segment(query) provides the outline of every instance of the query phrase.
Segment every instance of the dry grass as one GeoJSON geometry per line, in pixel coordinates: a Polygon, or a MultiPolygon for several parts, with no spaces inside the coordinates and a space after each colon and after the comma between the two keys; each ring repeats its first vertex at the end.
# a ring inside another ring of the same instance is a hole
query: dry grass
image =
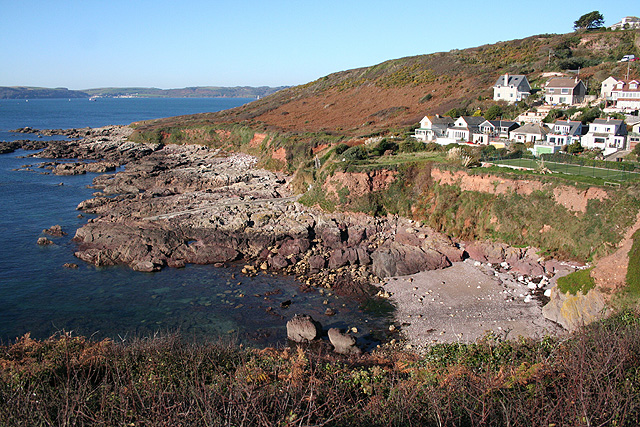
{"type": "Polygon", "coordinates": [[[14,344],[0,347],[0,419],[3,426],[139,425],[150,426],[274,426],[324,425],[411,426],[605,425],[632,426],[640,422],[640,318],[634,313],[625,313],[585,329],[567,339],[501,341],[491,337],[472,345],[437,345],[424,357],[398,352],[382,352],[354,358],[337,357],[321,349],[296,348],[249,350],[221,343],[190,344],[173,335],[139,340],[126,344],[107,341],[93,342],[63,334],[40,342],[24,337],[14,344]]]}

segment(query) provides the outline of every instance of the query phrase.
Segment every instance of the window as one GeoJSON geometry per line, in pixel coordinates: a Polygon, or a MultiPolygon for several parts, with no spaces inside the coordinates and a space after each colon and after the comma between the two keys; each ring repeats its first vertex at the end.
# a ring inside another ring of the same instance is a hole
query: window
{"type": "Polygon", "coordinates": [[[569,94],[569,89],[567,88],[562,88],[561,90],[561,94],[569,94]]]}

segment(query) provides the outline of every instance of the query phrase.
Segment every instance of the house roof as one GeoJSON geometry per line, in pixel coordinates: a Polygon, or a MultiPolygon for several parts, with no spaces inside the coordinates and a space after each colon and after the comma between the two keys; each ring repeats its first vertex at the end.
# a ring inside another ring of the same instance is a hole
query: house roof
{"type": "Polygon", "coordinates": [[[520,134],[534,134],[543,136],[549,133],[551,131],[547,127],[539,124],[532,123],[528,123],[524,125],[513,131],[513,133],[520,134]]]}
{"type": "Polygon", "coordinates": [[[522,82],[527,80],[526,75],[514,75],[507,74],[499,76],[494,86],[495,87],[504,86],[508,86],[512,85],[517,88],[522,82]],[[504,78],[507,77],[507,79],[504,78]]]}
{"type": "Polygon", "coordinates": [[[624,121],[620,119],[602,119],[598,118],[593,121],[594,124],[609,124],[617,126],[622,126],[624,123],[624,121]]]}
{"type": "Polygon", "coordinates": [[[448,124],[446,125],[452,124],[456,121],[450,117],[446,116],[434,115],[428,115],[427,117],[431,122],[433,124],[448,124]]]}
{"type": "Polygon", "coordinates": [[[578,129],[582,123],[579,121],[556,120],[554,123],[554,127],[557,126],[569,126],[570,128],[569,133],[572,134],[577,134],[578,129]]]}
{"type": "Polygon", "coordinates": [[[514,121],[494,120],[489,120],[490,123],[495,127],[505,127],[509,128],[515,125],[518,125],[518,123],[514,121]]]}
{"type": "Polygon", "coordinates": [[[580,84],[581,80],[576,81],[574,78],[559,77],[555,77],[550,79],[545,86],[551,88],[574,88],[580,84]]]}
{"type": "Polygon", "coordinates": [[[483,117],[479,116],[462,116],[462,119],[466,122],[468,126],[478,126],[487,120],[483,117]]]}

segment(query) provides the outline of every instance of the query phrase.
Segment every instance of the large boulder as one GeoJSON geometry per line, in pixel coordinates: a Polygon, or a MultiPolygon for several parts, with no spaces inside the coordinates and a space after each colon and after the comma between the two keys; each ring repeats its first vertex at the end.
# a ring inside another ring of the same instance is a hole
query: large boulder
{"type": "Polygon", "coordinates": [[[300,343],[313,341],[319,336],[320,328],[318,323],[310,315],[301,315],[297,314],[286,323],[288,340],[300,343]]]}
{"type": "Polygon", "coordinates": [[[432,249],[424,249],[417,247],[396,243],[383,247],[379,248],[371,254],[373,272],[379,277],[390,277],[414,274],[418,272],[439,269],[450,266],[451,262],[441,253],[432,249]]]}
{"type": "Polygon", "coordinates": [[[579,292],[575,295],[568,293],[563,293],[555,286],[551,291],[550,301],[542,309],[544,317],[559,324],[569,331],[573,331],[592,322],[602,318],[607,313],[607,307],[605,297],[598,289],[592,289],[585,294],[579,292]]]}
{"type": "Polygon", "coordinates": [[[340,354],[348,355],[353,354],[359,354],[362,352],[361,349],[356,346],[356,341],[354,337],[350,335],[343,333],[337,328],[331,328],[328,332],[328,336],[331,343],[334,347],[334,351],[340,354]]]}

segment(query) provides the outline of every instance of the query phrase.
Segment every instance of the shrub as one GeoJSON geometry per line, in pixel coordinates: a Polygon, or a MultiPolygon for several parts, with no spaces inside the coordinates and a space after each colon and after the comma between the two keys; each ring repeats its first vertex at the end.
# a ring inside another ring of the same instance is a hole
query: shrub
{"type": "Polygon", "coordinates": [[[344,143],[339,143],[335,148],[335,153],[339,155],[340,154],[344,153],[345,151],[349,149],[349,147],[348,145],[344,143]]]}
{"type": "Polygon", "coordinates": [[[418,102],[420,103],[424,103],[432,99],[433,97],[434,96],[430,93],[422,97],[418,102]]]}
{"type": "Polygon", "coordinates": [[[390,141],[386,138],[383,138],[380,142],[370,149],[370,154],[374,156],[382,156],[385,152],[390,150],[394,152],[398,150],[398,144],[394,142],[390,141]]]}
{"type": "MultiPolygon", "coordinates": [[[[418,152],[427,150],[426,145],[422,142],[414,139],[404,140],[404,141],[400,142],[399,147],[399,152],[418,152]]],[[[431,143],[437,145],[439,144],[431,143]]]]}
{"type": "Polygon", "coordinates": [[[590,274],[593,268],[588,268],[590,269],[579,270],[563,277],[558,278],[557,283],[559,289],[564,293],[568,292],[575,296],[579,292],[586,294],[587,292],[595,287],[595,283],[590,274]]]}
{"type": "Polygon", "coordinates": [[[365,147],[361,145],[355,146],[348,149],[343,152],[342,155],[343,158],[348,161],[359,160],[365,160],[368,156],[367,151],[365,147]]]}

